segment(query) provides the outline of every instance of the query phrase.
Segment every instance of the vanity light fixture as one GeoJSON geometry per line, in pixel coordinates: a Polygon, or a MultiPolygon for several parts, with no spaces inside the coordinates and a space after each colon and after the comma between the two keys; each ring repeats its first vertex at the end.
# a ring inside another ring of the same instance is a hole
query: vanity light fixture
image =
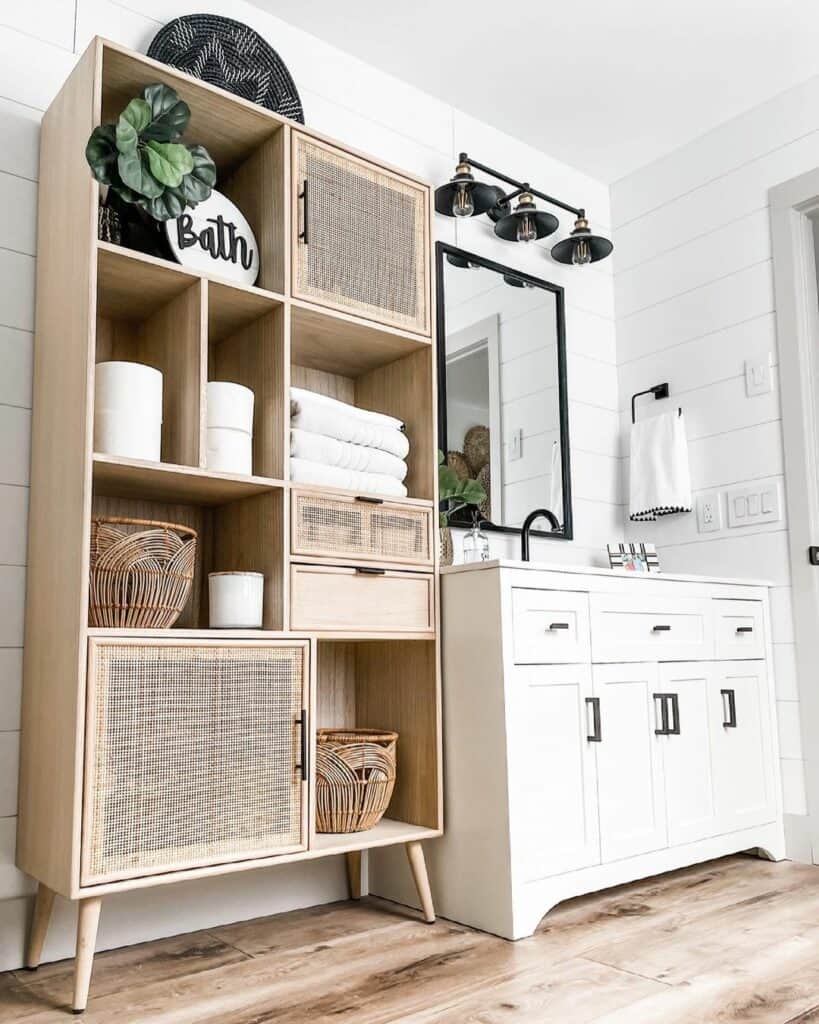
{"type": "Polygon", "coordinates": [[[504,240],[529,242],[548,236],[560,227],[555,215],[536,209],[535,197],[576,216],[574,227],[568,238],[557,243],[551,250],[552,257],[558,262],[576,266],[583,266],[606,258],[613,250],[613,243],[604,237],[592,234],[584,208],[577,208],[536,189],[527,182],[521,182],[471,158],[464,151],[460,156],[453,179],[435,190],[435,210],[443,215],[463,218],[487,214],[495,224],[495,233],[504,240]],[[473,167],[511,186],[513,190],[506,195],[500,188],[475,180],[473,167]],[[517,201],[513,210],[510,204],[517,201]]]}

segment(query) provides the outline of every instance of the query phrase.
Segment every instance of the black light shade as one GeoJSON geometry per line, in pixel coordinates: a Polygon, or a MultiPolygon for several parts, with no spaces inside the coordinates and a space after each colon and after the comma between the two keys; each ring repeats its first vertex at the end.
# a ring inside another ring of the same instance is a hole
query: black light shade
{"type": "Polygon", "coordinates": [[[520,236],[524,224],[528,226],[530,233],[530,240],[540,239],[554,232],[560,226],[557,218],[551,214],[537,210],[531,197],[528,193],[524,193],[514,210],[501,217],[494,226],[495,233],[501,238],[508,241],[524,241],[520,236]]]}
{"type": "Polygon", "coordinates": [[[464,216],[477,216],[485,213],[496,204],[499,191],[496,187],[482,182],[475,181],[468,164],[458,164],[455,175],[450,181],[435,190],[435,209],[438,213],[452,217],[457,215],[453,212],[453,205],[459,193],[467,192],[473,206],[472,212],[464,216]]]}
{"type": "Polygon", "coordinates": [[[503,280],[508,285],[517,288],[527,288],[532,286],[527,282],[523,281],[522,279],[512,274],[508,273],[503,275],[503,280]]]}
{"type": "Polygon", "coordinates": [[[473,265],[467,258],[458,254],[450,252],[446,254],[446,258],[449,263],[454,266],[461,269],[470,269],[473,265]]]}
{"type": "Polygon", "coordinates": [[[605,237],[592,234],[584,217],[580,217],[575,222],[575,227],[568,237],[555,244],[551,250],[552,258],[558,262],[570,265],[582,265],[597,262],[609,256],[613,250],[613,243],[605,237]]]}

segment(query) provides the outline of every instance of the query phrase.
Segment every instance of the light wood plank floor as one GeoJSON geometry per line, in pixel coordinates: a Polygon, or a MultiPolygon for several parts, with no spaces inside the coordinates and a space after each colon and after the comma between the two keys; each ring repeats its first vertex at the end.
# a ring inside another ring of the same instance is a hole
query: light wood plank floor
{"type": "MultiPolygon", "coordinates": [[[[594,1021],[612,1024],[819,1024],[819,868],[788,863],[774,864],[748,857],[731,857],[564,904],[546,918],[534,938],[514,944],[442,920],[429,927],[396,906],[374,900],[338,904],[232,925],[97,955],[86,1022],[97,1024],[330,1024],[581,1024],[594,1021]]],[[[38,1024],[65,1021],[71,986],[71,960],[0,976],[0,1020],[38,1024]]]]}

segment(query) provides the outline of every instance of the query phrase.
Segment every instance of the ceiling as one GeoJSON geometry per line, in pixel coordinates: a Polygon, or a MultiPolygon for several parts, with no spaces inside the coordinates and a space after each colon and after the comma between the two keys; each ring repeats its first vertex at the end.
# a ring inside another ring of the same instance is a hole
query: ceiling
{"type": "Polygon", "coordinates": [[[600,179],[609,183],[819,72],[819,4],[814,0],[595,0],[541,0],[512,9],[488,0],[453,3],[429,0],[342,0],[254,0],[256,5],[354,55],[600,179]]]}

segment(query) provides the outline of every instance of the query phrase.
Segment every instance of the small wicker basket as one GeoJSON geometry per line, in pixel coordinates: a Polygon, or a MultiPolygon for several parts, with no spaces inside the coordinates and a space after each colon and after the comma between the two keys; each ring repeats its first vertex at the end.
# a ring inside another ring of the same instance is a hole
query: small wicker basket
{"type": "Polygon", "coordinates": [[[316,830],[320,833],[351,833],[370,829],[380,821],[388,806],[395,783],[397,733],[364,729],[318,729],[316,735],[316,797],[317,813],[316,830]]]}
{"type": "Polygon", "coordinates": [[[89,603],[89,625],[97,627],[164,628],[172,626],[180,616],[190,595],[195,567],[197,532],[183,525],[132,518],[99,516],[92,520],[91,535],[89,603]]]}

